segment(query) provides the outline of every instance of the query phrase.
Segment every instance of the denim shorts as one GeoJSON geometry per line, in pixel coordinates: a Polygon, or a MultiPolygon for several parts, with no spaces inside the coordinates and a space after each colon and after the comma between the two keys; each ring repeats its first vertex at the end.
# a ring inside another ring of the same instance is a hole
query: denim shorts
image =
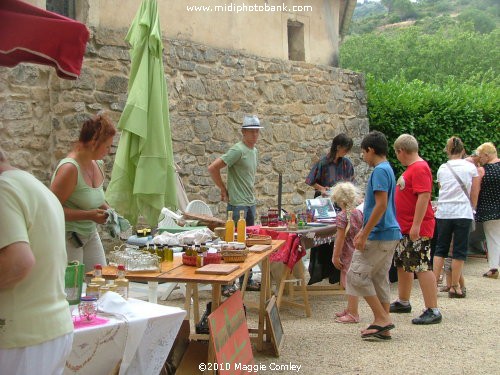
{"type": "Polygon", "coordinates": [[[453,240],[452,258],[459,260],[466,260],[467,255],[470,229],[472,223],[472,219],[467,219],[462,218],[458,219],[436,219],[437,223],[437,237],[436,248],[434,256],[446,258],[450,251],[450,245],[453,240]]]}

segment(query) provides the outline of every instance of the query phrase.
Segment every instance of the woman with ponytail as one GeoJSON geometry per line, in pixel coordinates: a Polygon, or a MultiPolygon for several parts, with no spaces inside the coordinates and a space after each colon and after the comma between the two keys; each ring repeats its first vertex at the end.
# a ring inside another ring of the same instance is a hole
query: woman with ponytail
{"type": "Polygon", "coordinates": [[[445,151],[448,157],[448,161],[440,166],[437,173],[437,178],[439,186],[439,194],[435,216],[437,223],[437,240],[433,263],[434,274],[439,277],[445,259],[449,254],[450,246],[453,242],[451,270],[451,284],[448,294],[450,298],[462,298],[466,297],[464,281],[462,273],[467,254],[469,238],[469,234],[474,217],[474,212],[477,205],[480,182],[477,168],[471,163],[463,159],[465,152],[463,142],[459,137],[453,136],[446,143],[445,151]]]}

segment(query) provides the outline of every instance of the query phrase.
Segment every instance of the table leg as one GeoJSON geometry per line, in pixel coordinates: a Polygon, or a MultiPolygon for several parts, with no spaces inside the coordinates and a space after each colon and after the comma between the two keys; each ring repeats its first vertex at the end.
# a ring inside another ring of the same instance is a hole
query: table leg
{"type": "Polygon", "coordinates": [[[248,272],[245,272],[242,285],[241,284],[240,288],[242,295],[242,300],[244,300],[245,293],[247,284],[248,284],[249,272],[251,271],[246,271],[248,272]]]}
{"type": "MultiPolygon", "coordinates": [[[[213,283],[215,284],[212,284],[212,307],[211,312],[215,311],[219,306],[221,301],[221,284],[217,283],[213,283]]],[[[209,339],[208,356],[207,363],[212,363],[212,364],[216,362],[215,357],[215,353],[213,349],[212,335],[209,335],[209,339]]],[[[207,370],[206,369],[205,374],[213,374],[216,372],[207,370]]]]}
{"type": "Polygon", "coordinates": [[[196,324],[198,323],[200,319],[199,308],[199,299],[198,288],[198,284],[192,284],[193,298],[193,315],[194,323],[196,324]]]}
{"type": "Polygon", "coordinates": [[[185,292],[185,298],[184,309],[185,309],[187,313],[186,316],[186,320],[190,320],[190,314],[191,308],[190,310],[191,302],[191,298],[193,285],[190,283],[186,283],[185,292]]]}
{"type": "Polygon", "coordinates": [[[155,303],[155,305],[158,301],[157,300],[158,282],[150,281],[148,283],[148,301],[151,303],[155,303]]]}
{"type": "Polygon", "coordinates": [[[305,282],[304,265],[303,263],[300,259],[297,265],[298,267],[298,271],[301,282],[301,289],[305,308],[306,316],[309,317],[311,316],[311,311],[308,299],[308,294],[307,287],[305,282]]]}
{"type": "Polygon", "coordinates": [[[269,287],[270,277],[270,263],[269,256],[262,260],[261,268],[262,273],[261,276],[261,285],[260,296],[259,311],[258,334],[256,348],[259,351],[263,351],[264,337],[265,315],[266,309],[266,299],[267,291],[269,287]]]}
{"type": "Polygon", "coordinates": [[[213,283],[215,284],[212,284],[212,312],[219,307],[221,300],[221,284],[217,283],[213,283]]]}
{"type": "Polygon", "coordinates": [[[278,309],[280,308],[284,290],[286,284],[286,280],[287,280],[291,272],[289,268],[285,264],[284,269],[284,270],[282,274],[278,289],[277,300],[276,302],[278,309]]]}

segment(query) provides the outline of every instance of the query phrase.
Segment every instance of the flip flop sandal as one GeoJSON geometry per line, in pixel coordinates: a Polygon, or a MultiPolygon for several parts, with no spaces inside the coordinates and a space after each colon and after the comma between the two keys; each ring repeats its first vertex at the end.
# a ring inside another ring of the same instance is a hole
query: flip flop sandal
{"type": "Polygon", "coordinates": [[[443,292],[449,292],[451,288],[452,287],[445,286],[439,289],[441,290],[438,291],[443,292]]]}
{"type": "Polygon", "coordinates": [[[374,337],[378,339],[384,340],[385,341],[393,339],[391,338],[393,337],[389,335],[375,334],[374,337]]]}
{"type": "Polygon", "coordinates": [[[379,333],[372,336],[363,338],[363,341],[379,342],[383,341],[387,341],[392,339],[392,336],[388,335],[384,335],[379,333]]]}
{"type": "Polygon", "coordinates": [[[371,333],[363,334],[361,336],[363,339],[368,338],[375,337],[375,335],[391,330],[395,328],[395,325],[393,324],[389,324],[387,325],[382,327],[382,326],[375,325],[371,325],[366,328],[366,330],[376,330],[376,331],[371,333]]]}

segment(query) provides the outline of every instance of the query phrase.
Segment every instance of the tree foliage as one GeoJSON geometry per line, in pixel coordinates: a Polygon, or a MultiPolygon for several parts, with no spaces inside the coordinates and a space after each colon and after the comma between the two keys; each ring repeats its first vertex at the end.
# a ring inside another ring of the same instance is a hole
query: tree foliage
{"type": "Polygon", "coordinates": [[[425,19],[432,21],[440,17],[446,17],[456,23],[463,21],[472,22],[476,31],[487,33],[497,27],[500,22],[500,1],[496,0],[417,0],[416,2],[408,0],[382,0],[379,2],[365,0],[364,3],[358,3],[355,9],[352,22],[349,31],[350,35],[358,35],[368,33],[395,23],[407,20],[421,21],[425,19]]]}
{"type": "Polygon", "coordinates": [[[443,27],[431,34],[424,32],[421,26],[415,26],[383,33],[373,33],[350,37],[341,45],[340,61],[342,67],[370,74],[382,80],[388,80],[397,76],[402,76],[409,80],[417,79],[425,82],[440,83],[446,82],[451,76],[460,81],[468,81],[472,79],[483,81],[497,78],[500,71],[500,29],[496,29],[492,32],[487,34],[479,34],[474,31],[472,25],[463,26],[443,27]]]}
{"type": "MultiPolygon", "coordinates": [[[[375,29],[396,13],[397,0],[382,1],[388,12],[382,17],[378,15],[368,15],[368,23],[373,31],[363,34],[349,36],[341,46],[340,61],[343,68],[362,72],[367,75],[368,113],[371,130],[379,130],[386,134],[391,145],[400,134],[407,133],[414,135],[419,142],[421,155],[428,161],[434,173],[447,158],[443,150],[448,138],[453,135],[461,137],[469,153],[483,142],[490,141],[500,146],[500,30],[497,26],[499,0],[420,0],[416,3],[417,19],[412,26],[375,29]],[[446,11],[459,13],[458,17],[447,15],[446,11]],[[461,12],[456,11],[458,5],[461,12]]],[[[389,158],[398,174],[402,173],[403,168],[396,159],[394,153],[390,153],[389,158]]],[[[363,19],[357,19],[355,25],[363,25],[363,19]]]]}

